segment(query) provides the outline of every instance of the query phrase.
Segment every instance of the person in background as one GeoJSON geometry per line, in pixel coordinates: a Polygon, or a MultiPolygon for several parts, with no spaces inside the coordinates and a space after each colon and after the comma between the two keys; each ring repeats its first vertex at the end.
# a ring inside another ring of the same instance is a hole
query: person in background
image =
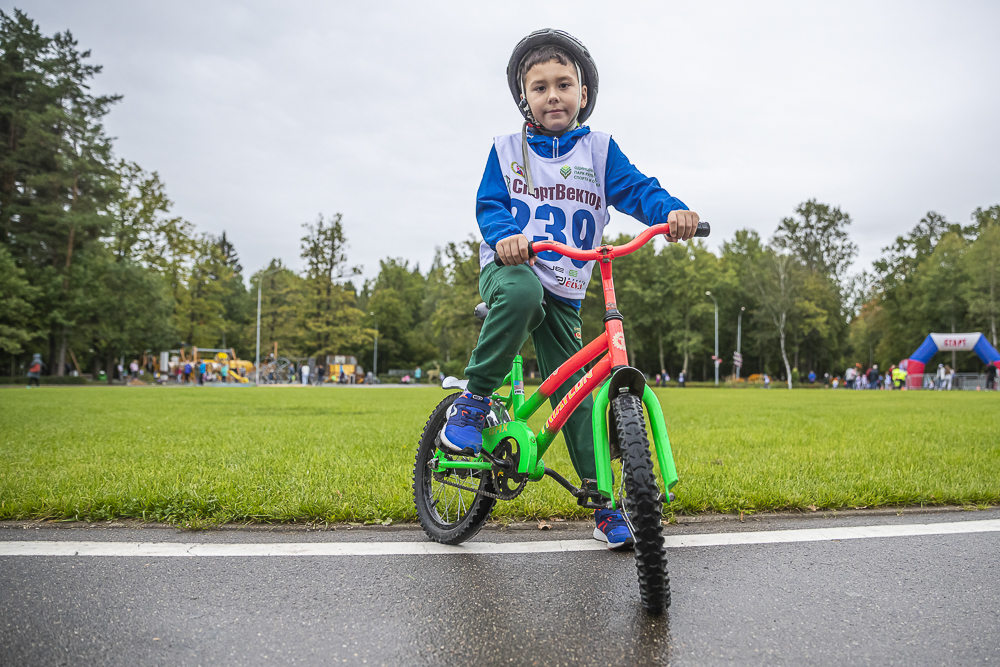
{"type": "Polygon", "coordinates": [[[867,371],[868,385],[868,389],[878,389],[880,377],[877,364],[875,364],[867,371]]]}
{"type": "Polygon", "coordinates": [[[945,364],[945,382],[946,390],[950,391],[952,389],[955,372],[951,367],[945,364]]]}
{"type": "Polygon", "coordinates": [[[183,371],[183,378],[185,383],[191,382],[192,366],[190,362],[184,364],[183,371]]]}
{"type": "Polygon", "coordinates": [[[301,374],[301,383],[303,386],[307,386],[309,381],[310,369],[308,364],[303,364],[300,370],[301,374]]]}
{"type": "Polygon", "coordinates": [[[201,360],[197,367],[198,385],[204,386],[205,375],[207,370],[207,366],[205,360],[201,360]]]}
{"type": "Polygon", "coordinates": [[[422,375],[422,369],[418,366],[415,370],[414,376],[415,380],[415,384],[420,384],[421,379],[422,375]]]}
{"type": "Polygon", "coordinates": [[[686,375],[685,371],[682,370],[679,375],[678,382],[680,387],[684,388],[686,385],[686,375]]]}
{"type": "Polygon", "coordinates": [[[229,369],[228,360],[223,361],[221,371],[222,378],[221,378],[224,383],[229,383],[229,369]]]}
{"type": "Polygon", "coordinates": [[[663,374],[664,379],[663,381],[663,385],[665,388],[670,381],[671,381],[671,377],[668,372],[667,373],[664,369],[663,374]]]}
{"type": "Polygon", "coordinates": [[[316,382],[319,387],[324,383],[325,368],[322,363],[318,363],[316,369],[316,382]]]}
{"type": "Polygon", "coordinates": [[[36,388],[40,388],[40,377],[45,365],[41,358],[41,354],[35,353],[33,357],[28,369],[27,378],[28,376],[28,383],[27,388],[31,388],[33,382],[36,388]]]}
{"type": "Polygon", "coordinates": [[[655,377],[655,386],[658,387],[662,386],[662,375],[663,374],[657,373],[655,377]]]}
{"type": "Polygon", "coordinates": [[[816,373],[812,370],[811,369],[807,377],[810,384],[814,384],[816,380],[817,377],[816,373]]]}
{"type": "Polygon", "coordinates": [[[840,378],[835,376],[832,381],[832,387],[833,389],[837,389],[840,383],[840,378]]]}
{"type": "Polygon", "coordinates": [[[852,367],[848,367],[845,371],[844,379],[845,381],[845,389],[854,389],[855,373],[855,369],[852,367]]]}
{"type": "Polygon", "coordinates": [[[770,389],[771,380],[768,374],[764,372],[763,376],[764,388],[766,389],[770,389]]]}
{"type": "Polygon", "coordinates": [[[997,367],[993,364],[989,364],[986,374],[986,379],[985,390],[996,390],[997,367]]]}
{"type": "Polygon", "coordinates": [[[138,378],[138,374],[139,366],[137,360],[133,359],[129,365],[129,380],[134,380],[138,378]]]}

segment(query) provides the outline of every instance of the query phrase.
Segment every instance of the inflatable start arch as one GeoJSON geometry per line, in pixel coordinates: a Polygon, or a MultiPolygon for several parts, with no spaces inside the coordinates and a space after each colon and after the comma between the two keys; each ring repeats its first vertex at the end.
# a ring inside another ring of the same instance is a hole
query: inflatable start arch
{"type": "Polygon", "coordinates": [[[927,363],[937,352],[966,351],[973,351],[984,363],[995,366],[1000,370],[1000,354],[990,343],[986,336],[980,333],[931,333],[907,361],[906,371],[908,376],[923,374],[927,363]]]}

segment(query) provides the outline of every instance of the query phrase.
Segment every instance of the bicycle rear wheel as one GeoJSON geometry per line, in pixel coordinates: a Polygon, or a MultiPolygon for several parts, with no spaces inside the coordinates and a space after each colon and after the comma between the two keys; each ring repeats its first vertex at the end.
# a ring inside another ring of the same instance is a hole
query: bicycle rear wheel
{"type": "MultiPolygon", "coordinates": [[[[496,500],[473,492],[442,483],[447,481],[490,493],[495,493],[490,470],[461,470],[451,469],[441,472],[433,472],[428,465],[435,458],[437,450],[437,437],[446,422],[448,409],[460,394],[456,393],[445,398],[433,411],[426,424],[418,445],[413,477],[414,498],[419,522],[427,535],[434,541],[445,544],[459,544],[475,536],[488,519],[496,500]]],[[[448,458],[454,460],[471,460],[475,458],[449,454],[448,458]]]]}
{"type": "Polygon", "coordinates": [[[662,531],[662,507],[661,494],[653,467],[640,398],[627,394],[616,397],[612,403],[622,459],[622,472],[625,495],[623,509],[632,528],[635,545],[635,558],[642,606],[650,613],[659,614],[670,604],[669,578],[667,572],[667,562],[662,531]]]}

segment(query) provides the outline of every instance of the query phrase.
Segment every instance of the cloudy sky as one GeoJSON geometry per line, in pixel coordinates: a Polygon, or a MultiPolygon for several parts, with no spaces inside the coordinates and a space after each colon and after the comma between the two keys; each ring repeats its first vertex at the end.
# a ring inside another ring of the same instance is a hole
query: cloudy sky
{"type": "MultiPolygon", "coordinates": [[[[712,248],[745,226],[770,236],[780,219],[808,197],[839,206],[853,217],[852,235],[861,248],[856,268],[864,268],[899,234],[909,230],[929,209],[966,223],[973,208],[1000,203],[1000,3],[992,2],[566,2],[437,3],[429,2],[88,2],[3,0],[0,7],[25,9],[48,34],[68,28],[104,68],[94,90],[125,95],[106,120],[119,155],[162,174],[177,213],[214,235],[226,230],[250,273],[276,256],[297,269],[301,224],[338,211],[344,215],[351,261],[372,277],[381,257],[405,257],[427,268],[437,247],[477,232],[473,203],[493,136],[520,130],[520,117],[507,91],[504,71],[511,49],[522,36],[539,27],[560,27],[583,39],[599,64],[602,87],[590,127],[612,133],[630,160],[713,224],[712,248]]],[[[609,232],[637,232],[641,224],[615,213],[609,232]]]]}

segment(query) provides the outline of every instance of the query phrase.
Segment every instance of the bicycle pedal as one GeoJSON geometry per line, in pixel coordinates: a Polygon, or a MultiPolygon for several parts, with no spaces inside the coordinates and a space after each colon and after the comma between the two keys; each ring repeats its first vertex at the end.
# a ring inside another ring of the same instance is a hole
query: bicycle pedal
{"type": "Polygon", "coordinates": [[[576,495],[578,505],[585,508],[594,509],[608,509],[610,504],[608,499],[598,490],[597,484],[597,480],[591,479],[582,479],[581,487],[576,495]]]}

